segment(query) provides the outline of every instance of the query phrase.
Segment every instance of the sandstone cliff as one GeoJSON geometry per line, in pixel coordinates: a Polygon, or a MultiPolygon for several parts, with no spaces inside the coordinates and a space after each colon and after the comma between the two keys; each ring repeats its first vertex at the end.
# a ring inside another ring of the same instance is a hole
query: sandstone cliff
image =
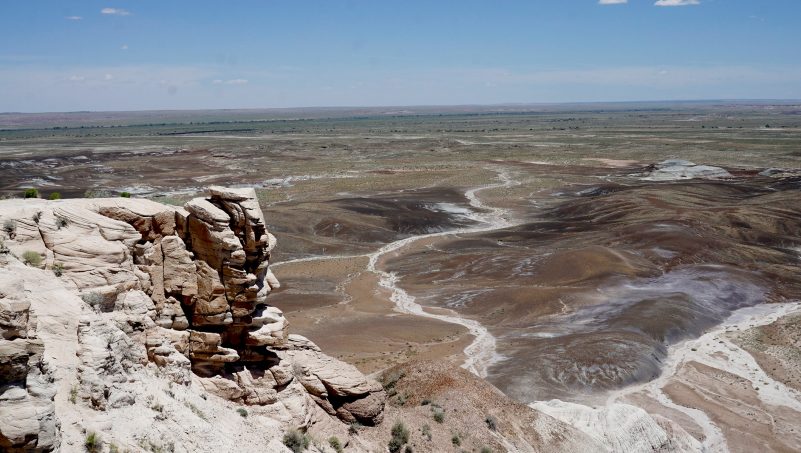
{"type": "MultiPolygon", "coordinates": [[[[346,422],[373,425],[381,421],[386,397],[381,386],[351,366],[327,356],[308,339],[288,333],[288,323],[279,309],[266,304],[266,296],[280,284],[269,269],[270,253],[275,244],[252,189],[239,190],[214,187],[205,198],[197,198],[178,208],[138,199],[29,200],[0,201],[2,252],[0,256],[0,377],[0,447],[7,451],[54,450],[64,443],[73,451],[92,432],[104,433],[108,446],[191,445],[204,438],[188,434],[218,418],[257,423],[266,429],[243,442],[280,449],[280,429],[322,423],[335,432],[347,430],[346,422]],[[152,417],[142,417],[143,410],[159,413],[162,421],[182,422],[182,429],[156,436],[147,426],[152,417]],[[221,403],[214,396],[224,399],[231,414],[218,414],[221,403]],[[119,427],[119,419],[127,419],[126,427],[119,427]]],[[[207,438],[201,449],[211,449],[215,443],[207,438]]]]}

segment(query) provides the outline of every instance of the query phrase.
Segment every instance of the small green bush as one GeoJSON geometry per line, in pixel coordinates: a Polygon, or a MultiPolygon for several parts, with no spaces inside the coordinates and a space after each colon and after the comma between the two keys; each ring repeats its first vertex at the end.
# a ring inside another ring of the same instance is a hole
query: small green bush
{"type": "Polygon", "coordinates": [[[102,451],[102,442],[100,437],[97,433],[93,432],[89,432],[86,436],[84,446],[87,452],[93,453],[97,453],[102,451]]]}
{"type": "Polygon", "coordinates": [[[42,263],[42,259],[41,255],[37,252],[28,250],[24,252],[22,256],[24,264],[35,267],[39,267],[42,263]]]}
{"type": "Polygon", "coordinates": [[[120,193],[120,197],[127,198],[131,198],[131,193],[124,191],[120,193]]]}
{"type": "Polygon", "coordinates": [[[11,219],[6,219],[3,224],[3,229],[9,236],[16,231],[16,224],[15,220],[11,219]]]}
{"type": "Polygon", "coordinates": [[[81,295],[82,300],[86,303],[93,307],[98,306],[103,300],[103,296],[96,292],[88,292],[90,293],[85,293],[81,295]]]}
{"type": "Polygon", "coordinates": [[[283,444],[288,448],[294,453],[300,453],[308,448],[310,443],[310,439],[308,435],[303,433],[296,429],[291,429],[283,436],[283,444]]]}
{"type": "Polygon", "coordinates": [[[484,446],[486,447],[482,447],[482,450],[481,448],[480,453],[492,453],[492,450],[488,447],[484,446]]]}
{"type": "Polygon", "coordinates": [[[34,188],[29,188],[24,190],[23,196],[25,199],[32,198],[38,198],[39,196],[38,190],[34,188]]]}
{"type": "Polygon", "coordinates": [[[241,417],[246,418],[248,415],[248,413],[246,409],[242,408],[237,408],[236,411],[241,417]]]}
{"type": "Polygon", "coordinates": [[[453,434],[451,440],[453,445],[456,446],[460,446],[461,444],[461,440],[458,434],[453,434]]]}
{"type": "Polygon", "coordinates": [[[444,422],[445,414],[444,410],[440,407],[434,406],[432,406],[433,415],[433,419],[438,423],[442,423],[444,422]]]}
{"type": "Polygon", "coordinates": [[[58,277],[62,276],[64,271],[64,265],[61,263],[55,262],[52,266],[52,272],[58,277]]]}
{"type": "Polygon", "coordinates": [[[353,422],[349,424],[348,433],[351,435],[357,435],[362,426],[359,422],[353,422]]]}
{"type": "Polygon", "coordinates": [[[400,452],[404,444],[408,443],[409,439],[409,432],[407,428],[403,422],[398,421],[392,426],[391,433],[392,437],[388,445],[389,450],[391,453],[395,453],[400,452]]]}
{"type": "Polygon", "coordinates": [[[328,441],[332,449],[334,449],[336,453],[341,453],[343,452],[343,448],[340,441],[336,436],[332,436],[328,441]]]}
{"type": "Polygon", "coordinates": [[[48,199],[51,200],[60,200],[61,198],[61,194],[58,192],[52,192],[51,194],[50,192],[48,199]]]}

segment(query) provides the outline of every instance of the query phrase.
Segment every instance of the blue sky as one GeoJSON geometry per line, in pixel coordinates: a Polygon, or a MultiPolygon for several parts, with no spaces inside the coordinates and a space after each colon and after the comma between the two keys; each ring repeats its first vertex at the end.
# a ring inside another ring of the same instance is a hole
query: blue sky
{"type": "Polygon", "coordinates": [[[307,1],[133,1],[3,0],[0,6],[0,111],[48,111],[460,104],[697,99],[801,99],[801,0],[615,0],[307,1]]]}

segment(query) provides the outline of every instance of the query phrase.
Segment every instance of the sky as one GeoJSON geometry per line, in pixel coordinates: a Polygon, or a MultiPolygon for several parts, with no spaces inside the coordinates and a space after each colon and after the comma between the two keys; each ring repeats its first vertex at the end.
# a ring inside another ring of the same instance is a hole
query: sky
{"type": "Polygon", "coordinates": [[[1,0],[0,5],[0,112],[44,112],[57,111],[428,105],[718,99],[801,99],[801,0],[409,0],[317,1],[119,0],[1,0]]]}

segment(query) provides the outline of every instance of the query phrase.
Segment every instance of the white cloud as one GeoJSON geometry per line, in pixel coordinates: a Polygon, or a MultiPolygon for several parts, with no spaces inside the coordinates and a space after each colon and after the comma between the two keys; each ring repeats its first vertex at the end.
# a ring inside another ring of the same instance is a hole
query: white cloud
{"type": "Polygon", "coordinates": [[[658,0],[653,4],[656,6],[679,6],[698,5],[700,4],[700,0],[658,0]]]}
{"type": "Polygon", "coordinates": [[[79,21],[83,19],[83,17],[82,16],[78,16],[72,15],[74,16],[66,16],[65,18],[68,20],[75,21],[79,21]]]}
{"type": "Polygon", "coordinates": [[[598,4],[605,5],[624,4],[628,3],[628,0],[599,0],[598,4]]]}
{"type": "Polygon", "coordinates": [[[107,8],[109,7],[101,9],[101,14],[108,15],[127,16],[131,14],[130,12],[124,9],[118,8],[107,8]]]}
{"type": "Polygon", "coordinates": [[[216,79],[211,82],[216,85],[223,85],[221,84],[229,85],[244,85],[248,83],[247,79],[238,78],[240,79],[234,79],[226,80],[216,79]]]}
{"type": "Polygon", "coordinates": [[[104,80],[109,81],[113,79],[114,78],[111,73],[109,75],[108,73],[104,75],[104,80]]]}
{"type": "Polygon", "coordinates": [[[127,44],[123,44],[121,47],[121,50],[128,50],[129,48],[127,44]]]}

